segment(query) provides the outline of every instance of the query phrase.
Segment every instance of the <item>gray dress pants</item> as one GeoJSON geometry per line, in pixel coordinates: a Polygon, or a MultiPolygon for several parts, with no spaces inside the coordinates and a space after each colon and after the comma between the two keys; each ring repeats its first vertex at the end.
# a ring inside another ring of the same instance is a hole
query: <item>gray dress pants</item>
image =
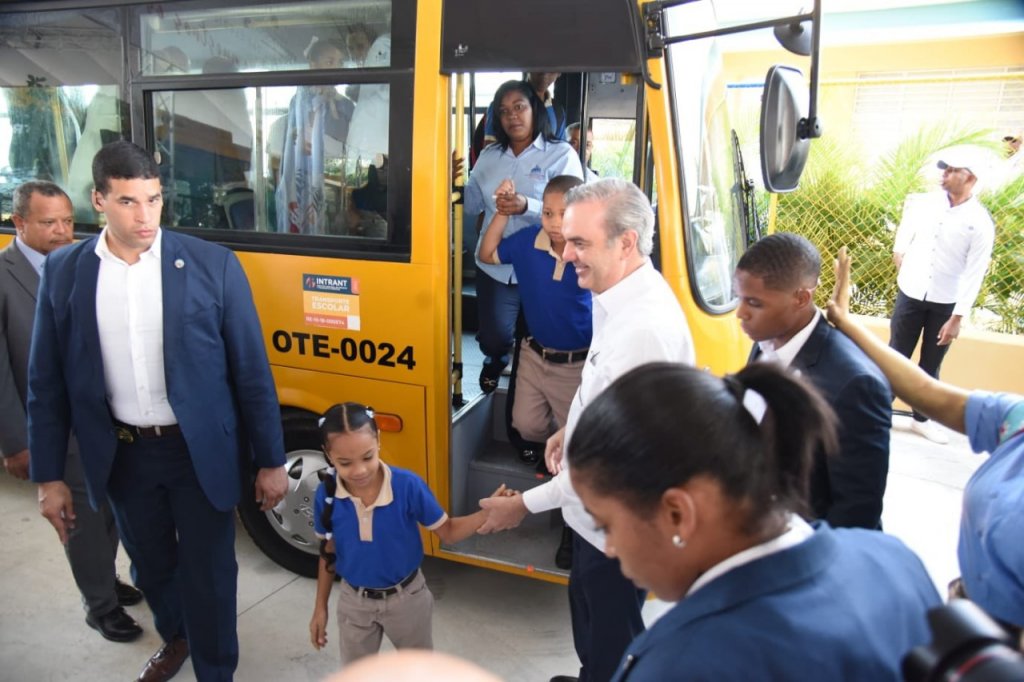
{"type": "Polygon", "coordinates": [[[76,448],[71,448],[66,461],[64,479],[70,490],[76,519],[75,526],[69,533],[65,551],[86,611],[96,617],[104,615],[119,606],[115,590],[115,558],[119,542],[116,522],[105,497],[98,511],[90,506],[80,459],[76,448]]]}

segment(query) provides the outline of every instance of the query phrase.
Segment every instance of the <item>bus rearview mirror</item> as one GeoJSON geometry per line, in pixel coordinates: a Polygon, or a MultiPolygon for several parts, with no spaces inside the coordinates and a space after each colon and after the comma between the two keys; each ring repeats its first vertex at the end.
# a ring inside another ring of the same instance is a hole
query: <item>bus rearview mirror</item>
{"type": "Polygon", "coordinates": [[[769,69],[764,86],[760,122],[760,158],[764,186],[769,192],[784,193],[798,189],[800,176],[806,163],[810,146],[810,138],[799,133],[801,121],[807,121],[807,113],[804,104],[807,98],[807,92],[800,70],[788,66],[776,65],[769,69]]]}

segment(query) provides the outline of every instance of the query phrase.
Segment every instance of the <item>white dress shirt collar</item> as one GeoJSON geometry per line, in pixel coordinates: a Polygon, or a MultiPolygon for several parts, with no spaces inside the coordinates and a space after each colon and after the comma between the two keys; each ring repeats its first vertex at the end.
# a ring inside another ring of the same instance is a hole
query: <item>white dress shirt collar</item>
{"type": "MultiPolygon", "coordinates": [[[[109,237],[108,232],[109,228],[105,227],[100,234],[97,240],[95,248],[95,252],[101,260],[110,259],[114,259],[122,263],[126,262],[110,250],[108,242],[109,237]]],[[[139,257],[155,257],[158,261],[161,255],[162,237],[162,228],[158,228],[154,240],[149,249],[143,252],[139,257]]]]}
{"type": "Polygon", "coordinates": [[[596,337],[598,324],[619,311],[636,304],[638,296],[641,296],[646,289],[648,280],[652,275],[660,277],[649,258],[645,258],[642,265],[624,278],[600,294],[595,294],[593,298],[594,324],[594,333],[596,337]]]}
{"type": "MultiPolygon", "coordinates": [[[[814,529],[805,521],[797,515],[791,513],[787,523],[787,531],[775,538],[742,551],[713,566],[703,573],[691,586],[685,596],[690,595],[717,578],[743,565],[772,554],[780,552],[795,546],[809,539],[814,533],[814,529]]],[[[681,551],[687,551],[684,547],[681,551]]]]}
{"type": "Polygon", "coordinates": [[[775,349],[774,342],[770,340],[758,342],[762,355],[760,361],[776,361],[784,367],[790,366],[813,332],[821,316],[821,311],[815,307],[815,312],[810,322],[781,347],[775,349]]]}

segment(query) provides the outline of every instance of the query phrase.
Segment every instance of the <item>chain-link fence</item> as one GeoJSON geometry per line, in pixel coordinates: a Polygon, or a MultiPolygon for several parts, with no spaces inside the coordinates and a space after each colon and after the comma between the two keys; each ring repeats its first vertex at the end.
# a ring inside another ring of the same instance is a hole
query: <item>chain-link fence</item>
{"type": "MultiPolygon", "coordinates": [[[[774,230],[802,233],[819,247],[824,263],[831,263],[839,248],[847,245],[854,255],[852,309],[861,314],[889,317],[896,294],[896,274],[892,259],[893,238],[908,194],[939,189],[940,171],[934,166],[938,151],[953,145],[976,145],[980,154],[989,160],[975,193],[991,214],[997,230],[991,265],[969,323],[972,327],[1014,334],[1024,334],[1024,158],[1007,158],[1010,150],[1003,136],[1019,136],[1024,125],[1024,72],[971,77],[898,78],[825,82],[819,90],[819,111],[824,112],[825,136],[814,142],[799,191],[772,199],[762,192],[758,199],[765,215],[771,215],[774,230]],[[907,102],[917,105],[908,112],[907,102]],[[937,94],[947,105],[935,101],[937,94]]],[[[831,293],[834,277],[830,267],[824,267],[819,304],[831,293]]]]}

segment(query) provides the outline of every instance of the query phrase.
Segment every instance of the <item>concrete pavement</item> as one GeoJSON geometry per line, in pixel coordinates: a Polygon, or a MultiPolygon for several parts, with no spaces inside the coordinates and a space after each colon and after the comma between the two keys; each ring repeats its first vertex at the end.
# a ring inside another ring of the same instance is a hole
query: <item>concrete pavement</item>
{"type": "MultiPolygon", "coordinates": [[[[36,510],[34,486],[0,475],[0,595],[0,681],[71,680],[94,682],[133,679],[160,643],[144,604],[127,609],[147,630],[141,640],[128,644],[109,643],[85,625],[78,594],[56,535],[36,510]]],[[[434,634],[436,648],[469,659],[511,682],[539,682],[557,674],[575,674],[578,664],[572,646],[567,594],[561,586],[430,558],[423,567],[435,597],[434,634]]],[[[335,628],[331,622],[329,647],[319,653],[310,647],[307,630],[315,591],[314,581],[294,576],[262,556],[239,525],[237,544],[239,563],[239,633],[242,657],[236,677],[240,682],[319,680],[338,668],[335,628]]],[[[951,444],[939,447],[905,430],[906,417],[896,417],[883,523],[886,531],[901,538],[922,557],[941,594],[957,572],[955,551],[963,485],[983,458],[970,454],[964,437],[951,433],[951,444]]],[[[653,600],[646,609],[652,619],[670,606],[653,600]]],[[[174,680],[195,681],[189,663],[174,680]]],[[[119,556],[119,574],[129,577],[127,556],[119,556]]]]}

